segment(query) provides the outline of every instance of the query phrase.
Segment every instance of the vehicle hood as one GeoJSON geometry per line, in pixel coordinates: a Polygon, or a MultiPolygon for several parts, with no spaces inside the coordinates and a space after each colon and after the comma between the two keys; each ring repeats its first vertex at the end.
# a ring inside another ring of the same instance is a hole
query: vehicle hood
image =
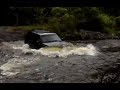
{"type": "Polygon", "coordinates": [[[62,41],[63,42],[56,42],[44,43],[42,44],[49,46],[69,46],[70,44],[70,43],[62,41]]]}

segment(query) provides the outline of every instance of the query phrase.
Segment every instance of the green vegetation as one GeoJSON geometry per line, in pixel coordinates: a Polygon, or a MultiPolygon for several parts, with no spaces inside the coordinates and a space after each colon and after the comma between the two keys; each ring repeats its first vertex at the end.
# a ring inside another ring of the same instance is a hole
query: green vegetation
{"type": "Polygon", "coordinates": [[[9,24],[15,26],[16,26],[16,30],[19,29],[23,30],[42,29],[49,30],[55,32],[61,36],[64,37],[70,36],[73,37],[78,37],[82,34],[80,31],[81,29],[89,31],[100,32],[112,34],[120,36],[120,10],[117,8],[112,8],[94,7],[49,7],[45,8],[37,7],[10,7],[5,10],[8,11],[6,15],[7,15],[8,19],[8,26],[9,24]]]}

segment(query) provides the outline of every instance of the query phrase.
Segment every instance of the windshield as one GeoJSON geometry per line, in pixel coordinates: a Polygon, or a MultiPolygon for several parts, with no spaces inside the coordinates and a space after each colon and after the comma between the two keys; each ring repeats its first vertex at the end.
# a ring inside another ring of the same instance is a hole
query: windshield
{"type": "Polygon", "coordinates": [[[41,39],[43,43],[52,42],[58,42],[56,41],[60,42],[61,40],[58,36],[57,34],[49,34],[47,35],[41,35],[41,39]]]}

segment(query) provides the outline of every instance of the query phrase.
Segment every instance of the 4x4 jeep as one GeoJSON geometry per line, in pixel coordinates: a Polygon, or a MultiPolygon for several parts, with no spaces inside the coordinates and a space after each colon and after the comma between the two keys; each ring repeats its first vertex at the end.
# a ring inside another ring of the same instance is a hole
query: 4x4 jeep
{"type": "Polygon", "coordinates": [[[68,43],[61,40],[57,34],[55,33],[51,33],[47,31],[43,30],[32,30],[34,31],[30,31],[26,34],[25,39],[25,44],[27,44],[31,47],[29,48],[38,49],[42,47],[51,46],[64,46],[68,45],[68,43]]]}

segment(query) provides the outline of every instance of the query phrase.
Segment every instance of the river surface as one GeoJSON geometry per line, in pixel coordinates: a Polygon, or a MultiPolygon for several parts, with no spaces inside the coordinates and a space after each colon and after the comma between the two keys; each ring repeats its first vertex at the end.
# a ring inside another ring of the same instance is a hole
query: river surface
{"type": "Polygon", "coordinates": [[[103,67],[104,65],[104,69],[105,69],[111,66],[111,64],[117,61],[120,61],[120,49],[119,51],[120,44],[120,40],[102,40],[92,43],[89,42],[87,43],[82,42],[78,43],[74,43],[73,46],[60,48],[61,47],[42,48],[38,50],[32,49],[31,50],[27,44],[25,44],[22,40],[20,41],[8,42],[4,42],[0,43],[0,82],[3,83],[95,83],[99,82],[99,78],[97,78],[93,77],[94,74],[99,72],[99,68],[103,67]]]}

